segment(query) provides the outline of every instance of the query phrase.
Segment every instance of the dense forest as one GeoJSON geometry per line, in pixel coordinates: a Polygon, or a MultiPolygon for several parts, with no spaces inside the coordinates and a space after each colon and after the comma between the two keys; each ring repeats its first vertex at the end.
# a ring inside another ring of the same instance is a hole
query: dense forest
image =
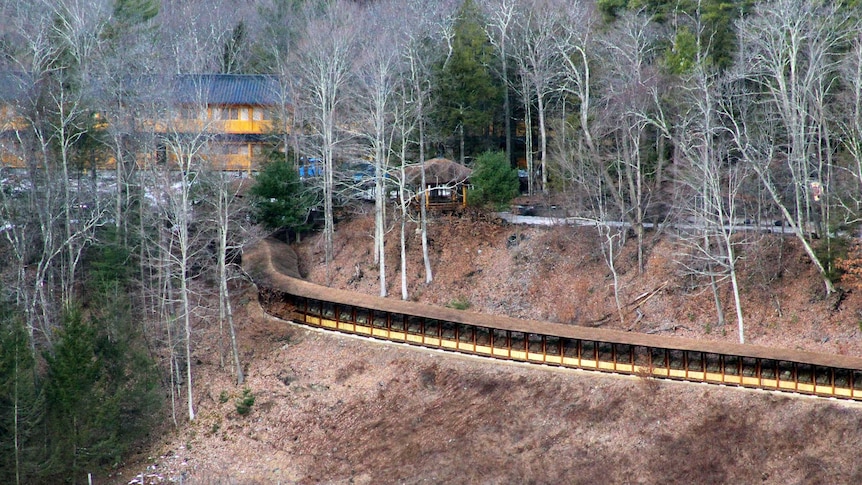
{"type": "MultiPolygon", "coordinates": [[[[862,27],[858,1],[470,0],[214,0],[1,0],[0,5],[0,158],[14,156],[24,168],[0,168],[0,483],[83,482],[87,471],[113,465],[159,421],[195,420],[193,358],[197,325],[206,318],[220,322],[222,365],[244,383],[231,308],[231,283],[242,276],[235,259],[242,245],[278,228],[294,235],[308,229],[319,212],[328,266],[337,211],[355,202],[334,176],[340,163],[360,159],[374,165],[375,263],[380,265],[380,293],[386,297],[384,235],[397,227],[403,236],[415,226],[421,229],[425,282],[434,280],[425,229],[429,215],[409,205],[417,192],[406,183],[405,170],[441,155],[476,169],[476,194],[509,194],[484,200],[493,207],[509,203],[513,172],[519,168],[525,193],[564,204],[568,212],[595,223],[611,272],[621,245],[634,245],[643,269],[647,230],[669,224],[686,225],[684,270],[713,290],[720,319],[719,287],[731,287],[730,314],[744,343],[744,324],[736,272],[740,254],[762,227],[778,228],[797,240],[821,276],[824,294],[843,291],[837,281],[856,285],[862,251],[856,243],[862,206],[862,27]],[[276,79],[283,95],[252,179],[213,169],[206,161],[212,133],[154,126],[176,114],[166,85],[179,74],[264,74],[276,79]],[[296,167],[308,157],[321,160],[324,176],[301,182],[296,167]],[[145,163],[157,150],[166,153],[171,164],[145,163]]],[[[399,284],[402,299],[410,296],[406,275],[399,284]]]]}

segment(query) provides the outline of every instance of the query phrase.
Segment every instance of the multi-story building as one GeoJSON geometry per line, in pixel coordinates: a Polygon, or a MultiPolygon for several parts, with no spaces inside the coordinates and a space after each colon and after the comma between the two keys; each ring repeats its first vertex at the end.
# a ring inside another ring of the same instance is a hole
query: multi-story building
{"type": "MultiPolygon", "coordinates": [[[[179,76],[172,89],[173,99],[172,120],[161,120],[156,123],[156,134],[165,136],[186,133],[204,133],[207,145],[202,154],[216,169],[234,171],[254,171],[256,157],[261,154],[267,138],[278,131],[273,122],[273,116],[277,107],[285,105],[278,81],[273,77],[262,75],[204,74],[179,76]]],[[[161,144],[159,150],[168,151],[161,144]]]]}
{"type": "Polygon", "coordinates": [[[20,137],[27,126],[26,120],[20,110],[21,101],[27,98],[33,90],[33,83],[30,77],[26,73],[11,71],[0,72],[0,165],[19,168],[23,166],[21,151],[20,137]]]}
{"type": "MultiPolygon", "coordinates": [[[[260,154],[268,138],[279,131],[272,121],[278,108],[286,106],[279,83],[274,77],[262,75],[202,74],[179,75],[169,82],[165,90],[168,100],[163,109],[153,110],[150,115],[141,115],[136,124],[137,129],[155,137],[154,146],[143,144],[137,158],[140,164],[152,160],[167,162],[173,157],[166,142],[168,137],[186,137],[196,135],[201,146],[199,153],[216,169],[234,171],[251,171],[255,169],[256,156],[260,154]]],[[[0,165],[21,168],[24,164],[18,141],[29,125],[21,114],[21,106],[27,106],[28,97],[36,89],[29,75],[12,72],[0,72],[0,165]]],[[[103,168],[111,168],[114,162],[110,158],[103,168]]],[[[94,129],[106,129],[104,124],[94,129]]],[[[139,80],[136,85],[149,81],[139,80]]]]}

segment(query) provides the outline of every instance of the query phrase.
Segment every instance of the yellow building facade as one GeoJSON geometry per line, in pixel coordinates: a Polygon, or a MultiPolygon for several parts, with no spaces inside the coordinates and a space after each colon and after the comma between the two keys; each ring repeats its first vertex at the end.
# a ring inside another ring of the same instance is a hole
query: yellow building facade
{"type": "MultiPolygon", "coordinates": [[[[139,164],[154,162],[167,162],[175,158],[168,138],[178,139],[196,136],[201,145],[196,152],[216,170],[245,171],[256,171],[255,160],[263,151],[268,139],[277,133],[272,116],[287,104],[277,79],[266,75],[204,74],[177,75],[163,87],[163,109],[151,110],[162,114],[154,116],[144,116],[134,121],[135,130],[146,135],[139,139],[153,139],[153,144],[140,146],[136,158],[139,164]]],[[[27,84],[27,76],[14,73],[0,73],[0,162],[3,166],[20,168],[25,165],[19,141],[29,126],[19,107],[27,103],[28,93],[35,90],[33,83],[27,84]]],[[[115,161],[110,156],[107,161],[98,164],[99,168],[112,169],[115,161]]],[[[105,123],[94,125],[96,130],[108,128],[105,123]]],[[[139,87],[149,81],[139,80],[134,83],[139,87]]]]}

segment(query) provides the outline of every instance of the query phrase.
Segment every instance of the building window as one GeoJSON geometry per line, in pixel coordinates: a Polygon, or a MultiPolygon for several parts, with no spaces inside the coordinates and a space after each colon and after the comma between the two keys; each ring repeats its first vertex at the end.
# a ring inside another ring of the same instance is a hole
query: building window
{"type": "Polygon", "coordinates": [[[240,120],[240,109],[235,107],[216,107],[210,109],[211,119],[217,121],[240,120]]]}
{"type": "Polygon", "coordinates": [[[211,147],[211,153],[221,155],[248,155],[248,148],[246,144],[237,144],[225,143],[223,144],[217,144],[211,147]]]}
{"type": "Polygon", "coordinates": [[[268,119],[266,115],[264,110],[261,108],[252,108],[254,121],[261,121],[265,119],[268,119]]]}
{"type": "Polygon", "coordinates": [[[450,188],[442,187],[433,188],[430,192],[431,192],[430,197],[432,199],[447,199],[451,198],[452,192],[450,188]]]}

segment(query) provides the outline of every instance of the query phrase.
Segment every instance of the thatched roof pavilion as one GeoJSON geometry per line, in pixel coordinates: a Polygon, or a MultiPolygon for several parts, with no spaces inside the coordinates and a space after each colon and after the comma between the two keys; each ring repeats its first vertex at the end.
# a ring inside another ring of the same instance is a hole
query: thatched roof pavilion
{"type": "MultiPolygon", "coordinates": [[[[436,158],[425,161],[425,169],[426,185],[432,186],[447,185],[453,186],[464,183],[468,179],[472,173],[472,169],[451,160],[444,158],[436,158]]],[[[416,165],[405,169],[407,182],[414,185],[418,185],[421,177],[420,166],[416,165]]]]}

